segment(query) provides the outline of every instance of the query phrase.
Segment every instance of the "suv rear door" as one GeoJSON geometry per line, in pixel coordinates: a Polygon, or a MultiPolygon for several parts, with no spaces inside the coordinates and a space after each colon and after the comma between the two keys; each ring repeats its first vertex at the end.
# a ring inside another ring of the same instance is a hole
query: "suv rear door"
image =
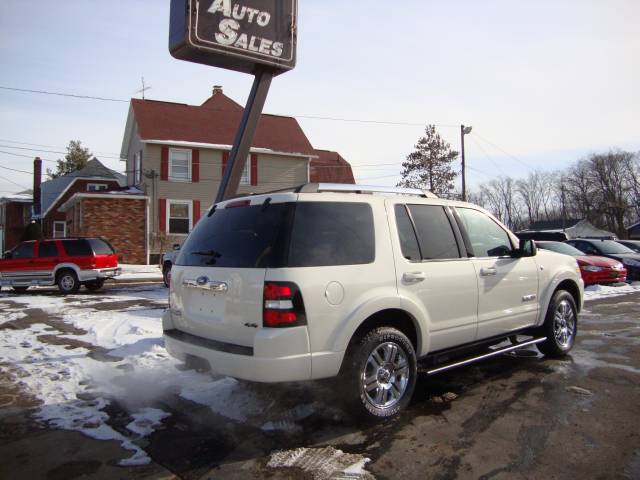
{"type": "Polygon", "coordinates": [[[243,346],[253,346],[254,338],[262,322],[264,281],[267,267],[282,264],[282,257],[286,242],[284,238],[293,204],[284,202],[285,195],[275,195],[270,200],[259,196],[250,200],[231,201],[217,206],[211,214],[203,217],[185,242],[172,269],[170,297],[170,305],[175,326],[180,330],[200,337],[243,346]]]}
{"type": "Polygon", "coordinates": [[[112,246],[107,242],[98,238],[89,238],[88,241],[93,251],[95,264],[95,268],[113,268],[118,266],[118,261],[117,256],[112,246]]]}
{"type": "Polygon", "coordinates": [[[387,206],[395,219],[396,228],[391,229],[397,233],[400,254],[396,254],[396,274],[398,291],[401,297],[409,298],[423,307],[430,322],[429,341],[429,351],[434,351],[470,342],[475,339],[477,327],[478,288],[473,263],[466,255],[460,234],[447,207],[443,205],[409,204],[405,205],[387,199],[387,206]]]}
{"type": "Polygon", "coordinates": [[[460,219],[461,229],[466,236],[474,255],[473,262],[475,266],[479,289],[478,314],[478,339],[486,338],[533,325],[536,321],[538,310],[538,269],[536,261],[532,257],[516,258],[511,256],[514,246],[508,233],[490,217],[480,210],[464,207],[455,207],[460,219]]]}

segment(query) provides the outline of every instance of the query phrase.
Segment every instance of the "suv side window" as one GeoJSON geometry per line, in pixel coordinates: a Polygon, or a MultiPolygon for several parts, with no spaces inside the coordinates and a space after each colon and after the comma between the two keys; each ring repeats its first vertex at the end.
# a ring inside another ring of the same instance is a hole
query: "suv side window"
{"type": "Polygon", "coordinates": [[[93,254],[92,250],[87,240],[81,239],[76,240],[61,240],[65,251],[68,256],[92,256],[93,254]]]}
{"type": "Polygon", "coordinates": [[[413,219],[419,240],[423,260],[460,258],[460,253],[452,227],[443,207],[438,205],[417,205],[407,205],[413,219]]]}
{"type": "Polygon", "coordinates": [[[58,256],[58,250],[56,244],[52,241],[43,241],[45,242],[40,242],[39,246],[38,257],[42,258],[47,257],[54,257],[58,256]]]}
{"type": "Polygon", "coordinates": [[[465,208],[456,208],[470,239],[473,251],[476,257],[493,257],[509,255],[513,248],[508,234],[494,221],[482,212],[473,209],[465,208]]]}
{"type": "Polygon", "coordinates": [[[422,257],[420,251],[416,234],[411,220],[404,205],[395,205],[395,213],[397,226],[403,257],[411,261],[420,261],[422,257]]]}
{"type": "Polygon", "coordinates": [[[297,267],[351,265],[372,263],[375,258],[375,240],[372,209],[368,203],[334,202],[297,202],[291,238],[288,267],[297,267]]]}
{"type": "Polygon", "coordinates": [[[14,249],[12,253],[12,259],[20,259],[33,258],[34,252],[34,248],[35,242],[29,242],[21,244],[14,249]]]}

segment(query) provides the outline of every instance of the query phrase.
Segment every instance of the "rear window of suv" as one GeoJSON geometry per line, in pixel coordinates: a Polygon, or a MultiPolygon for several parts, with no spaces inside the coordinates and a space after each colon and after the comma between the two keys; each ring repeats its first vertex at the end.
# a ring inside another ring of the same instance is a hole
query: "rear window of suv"
{"type": "Polygon", "coordinates": [[[89,256],[93,255],[91,248],[88,241],[84,239],[80,239],[76,240],[62,240],[62,244],[65,251],[68,256],[89,256]]]}
{"type": "Polygon", "coordinates": [[[111,255],[115,253],[111,245],[103,240],[95,238],[97,239],[89,239],[88,241],[93,251],[97,255],[111,255]]]}
{"type": "Polygon", "coordinates": [[[327,202],[272,203],[265,201],[263,205],[241,206],[234,208],[216,208],[211,216],[202,218],[181,249],[175,264],[187,266],[209,266],[233,268],[273,268],[363,264],[373,262],[375,255],[375,241],[371,206],[365,203],[327,202]]]}

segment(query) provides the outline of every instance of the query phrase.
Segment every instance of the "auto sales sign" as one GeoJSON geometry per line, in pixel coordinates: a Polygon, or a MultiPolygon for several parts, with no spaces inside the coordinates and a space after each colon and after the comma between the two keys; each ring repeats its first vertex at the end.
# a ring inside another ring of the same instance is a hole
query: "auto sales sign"
{"type": "Polygon", "coordinates": [[[295,67],[296,58],[297,0],[171,0],[169,50],[175,58],[254,74],[257,68],[267,68],[277,75],[295,67]]]}

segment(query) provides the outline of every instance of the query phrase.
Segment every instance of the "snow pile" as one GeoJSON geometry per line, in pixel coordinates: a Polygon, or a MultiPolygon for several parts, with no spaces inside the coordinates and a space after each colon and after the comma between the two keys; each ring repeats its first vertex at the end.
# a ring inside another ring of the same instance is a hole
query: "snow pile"
{"type": "Polygon", "coordinates": [[[336,479],[351,479],[370,480],[375,478],[371,473],[367,472],[364,468],[369,459],[357,454],[350,454],[329,446],[322,448],[298,448],[293,450],[281,451],[272,454],[267,466],[271,468],[298,468],[309,474],[315,480],[336,479]]]}
{"type": "Polygon", "coordinates": [[[143,280],[141,279],[150,280],[163,280],[162,271],[158,265],[145,265],[123,264],[119,264],[119,266],[122,270],[121,274],[115,278],[118,280],[143,280]]]}
{"type": "Polygon", "coordinates": [[[640,282],[637,281],[630,284],[622,284],[618,286],[596,285],[592,285],[585,288],[585,300],[594,300],[614,296],[623,295],[636,292],[640,292],[640,282]]]}
{"type": "Polygon", "coordinates": [[[5,329],[0,332],[0,364],[21,382],[25,389],[42,403],[34,417],[52,427],[77,431],[96,439],[120,441],[123,448],[133,451],[132,457],[120,461],[121,465],[142,465],[151,460],[137,442],[162,427],[162,421],[171,414],[159,408],[164,397],[177,394],[187,399],[207,406],[214,412],[240,422],[253,415],[259,416],[267,407],[268,398],[260,397],[245,385],[227,377],[213,377],[191,370],[180,370],[178,361],[170,357],[163,345],[161,319],[166,302],[166,288],[158,287],[129,289],[109,295],[79,295],[64,297],[36,290],[30,295],[6,295],[7,299],[19,305],[3,309],[0,323],[26,316],[22,312],[23,308],[41,308],[49,317],[86,331],[83,335],[64,334],[45,324],[33,324],[23,329],[5,329]],[[127,425],[116,430],[110,424],[108,405],[123,407],[131,419],[127,425]],[[163,302],[156,305],[135,306],[135,302],[149,304],[149,300],[163,302]],[[86,346],[73,348],[74,342],[85,342],[86,346]],[[46,341],[52,336],[58,337],[55,343],[46,341]],[[69,338],[69,346],[63,343],[69,338]]]}

